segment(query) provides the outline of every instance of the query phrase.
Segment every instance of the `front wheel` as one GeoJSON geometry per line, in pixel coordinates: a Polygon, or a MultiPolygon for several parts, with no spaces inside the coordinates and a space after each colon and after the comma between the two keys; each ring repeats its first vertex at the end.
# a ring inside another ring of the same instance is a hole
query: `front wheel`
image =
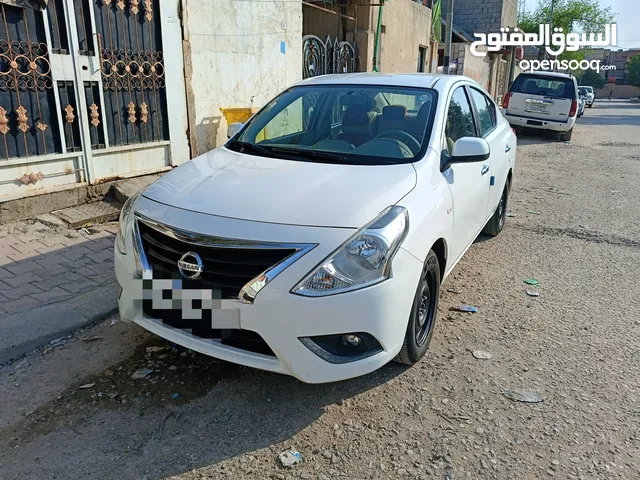
{"type": "Polygon", "coordinates": [[[416,291],[402,349],[394,360],[400,363],[411,365],[419,361],[426,354],[434,330],[438,303],[441,277],[439,262],[435,253],[430,250],[416,291]]]}

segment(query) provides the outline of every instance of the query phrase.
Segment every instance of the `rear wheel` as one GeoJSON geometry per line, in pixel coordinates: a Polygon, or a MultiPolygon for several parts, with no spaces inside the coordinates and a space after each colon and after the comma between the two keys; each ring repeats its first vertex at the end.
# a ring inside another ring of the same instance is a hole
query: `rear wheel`
{"type": "Polygon", "coordinates": [[[573,127],[572,129],[566,132],[561,133],[559,136],[560,140],[565,141],[570,141],[572,137],[573,127]]]}
{"type": "Polygon", "coordinates": [[[400,363],[411,365],[419,361],[426,353],[434,330],[438,303],[441,277],[439,264],[436,254],[430,250],[416,291],[403,345],[401,350],[394,360],[400,363]]]}
{"type": "Polygon", "coordinates": [[[497,236],[502,230],[504,226],[508,204],[508,199],[510,188],[510,182],[508,179],[507,181],[499,203],[493,215],[484,228],[482,232],[483,234],[491,236],[497,236]]]}

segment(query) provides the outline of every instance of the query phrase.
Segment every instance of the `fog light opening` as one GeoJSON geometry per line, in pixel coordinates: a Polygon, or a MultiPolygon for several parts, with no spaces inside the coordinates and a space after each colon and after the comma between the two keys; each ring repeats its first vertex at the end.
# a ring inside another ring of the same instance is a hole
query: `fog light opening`
{"type": "Polygon", "coordinates": [[[318,356],[331,363],[347,363],[360,360],[374,355],[383,351],[382,347],[378,340],[369,333],[361,332],[339,333],[338,334],[309,337],[301,337],[300,340],[303,344],[318,356]]]}
{"type": "Polygon", "coordinates": [[[351,334],[347,335],[342,336],[342,342],[344,346],[349,347],[353,347],[357,348],[358,347],[362,344],[362,340],[359,336],[351,334]]]}

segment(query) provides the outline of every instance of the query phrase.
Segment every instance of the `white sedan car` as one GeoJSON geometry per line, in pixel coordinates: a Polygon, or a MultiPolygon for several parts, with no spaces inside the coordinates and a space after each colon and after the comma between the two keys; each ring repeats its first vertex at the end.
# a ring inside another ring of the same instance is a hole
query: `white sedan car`
{"type": "Polygon", "coordinates": [[[313,383],[342,380],[372,372],[394,359],[412,365],[425,355],[433,333],[441,283],[481,232],[496,236],[503,228],[516,155],[516,136],[486,91],[467,77],[427,75],[340,74],[307,79],[284,91],[247,122],[226,144],[167,173],[146,190],[130,198],[122,210],[115,252],[115,268],[121,288],[119,307],[122,320],[134,322],[165,339],[210,356],[295,377],[313,383]]]}

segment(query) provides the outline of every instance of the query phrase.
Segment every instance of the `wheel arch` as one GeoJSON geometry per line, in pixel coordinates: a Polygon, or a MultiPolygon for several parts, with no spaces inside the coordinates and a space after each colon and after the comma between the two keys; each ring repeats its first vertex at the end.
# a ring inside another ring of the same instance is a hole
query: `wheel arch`
{"type": "Polygon", "coordinates": [[[446,268],[448,251],[447,253],[447,244],[445,240],[441,237],[432,245],[431,249],[435,253],[438,260],[439,265],[440,269],[440,279],[441,283],[444,278],[446,268]]]}

